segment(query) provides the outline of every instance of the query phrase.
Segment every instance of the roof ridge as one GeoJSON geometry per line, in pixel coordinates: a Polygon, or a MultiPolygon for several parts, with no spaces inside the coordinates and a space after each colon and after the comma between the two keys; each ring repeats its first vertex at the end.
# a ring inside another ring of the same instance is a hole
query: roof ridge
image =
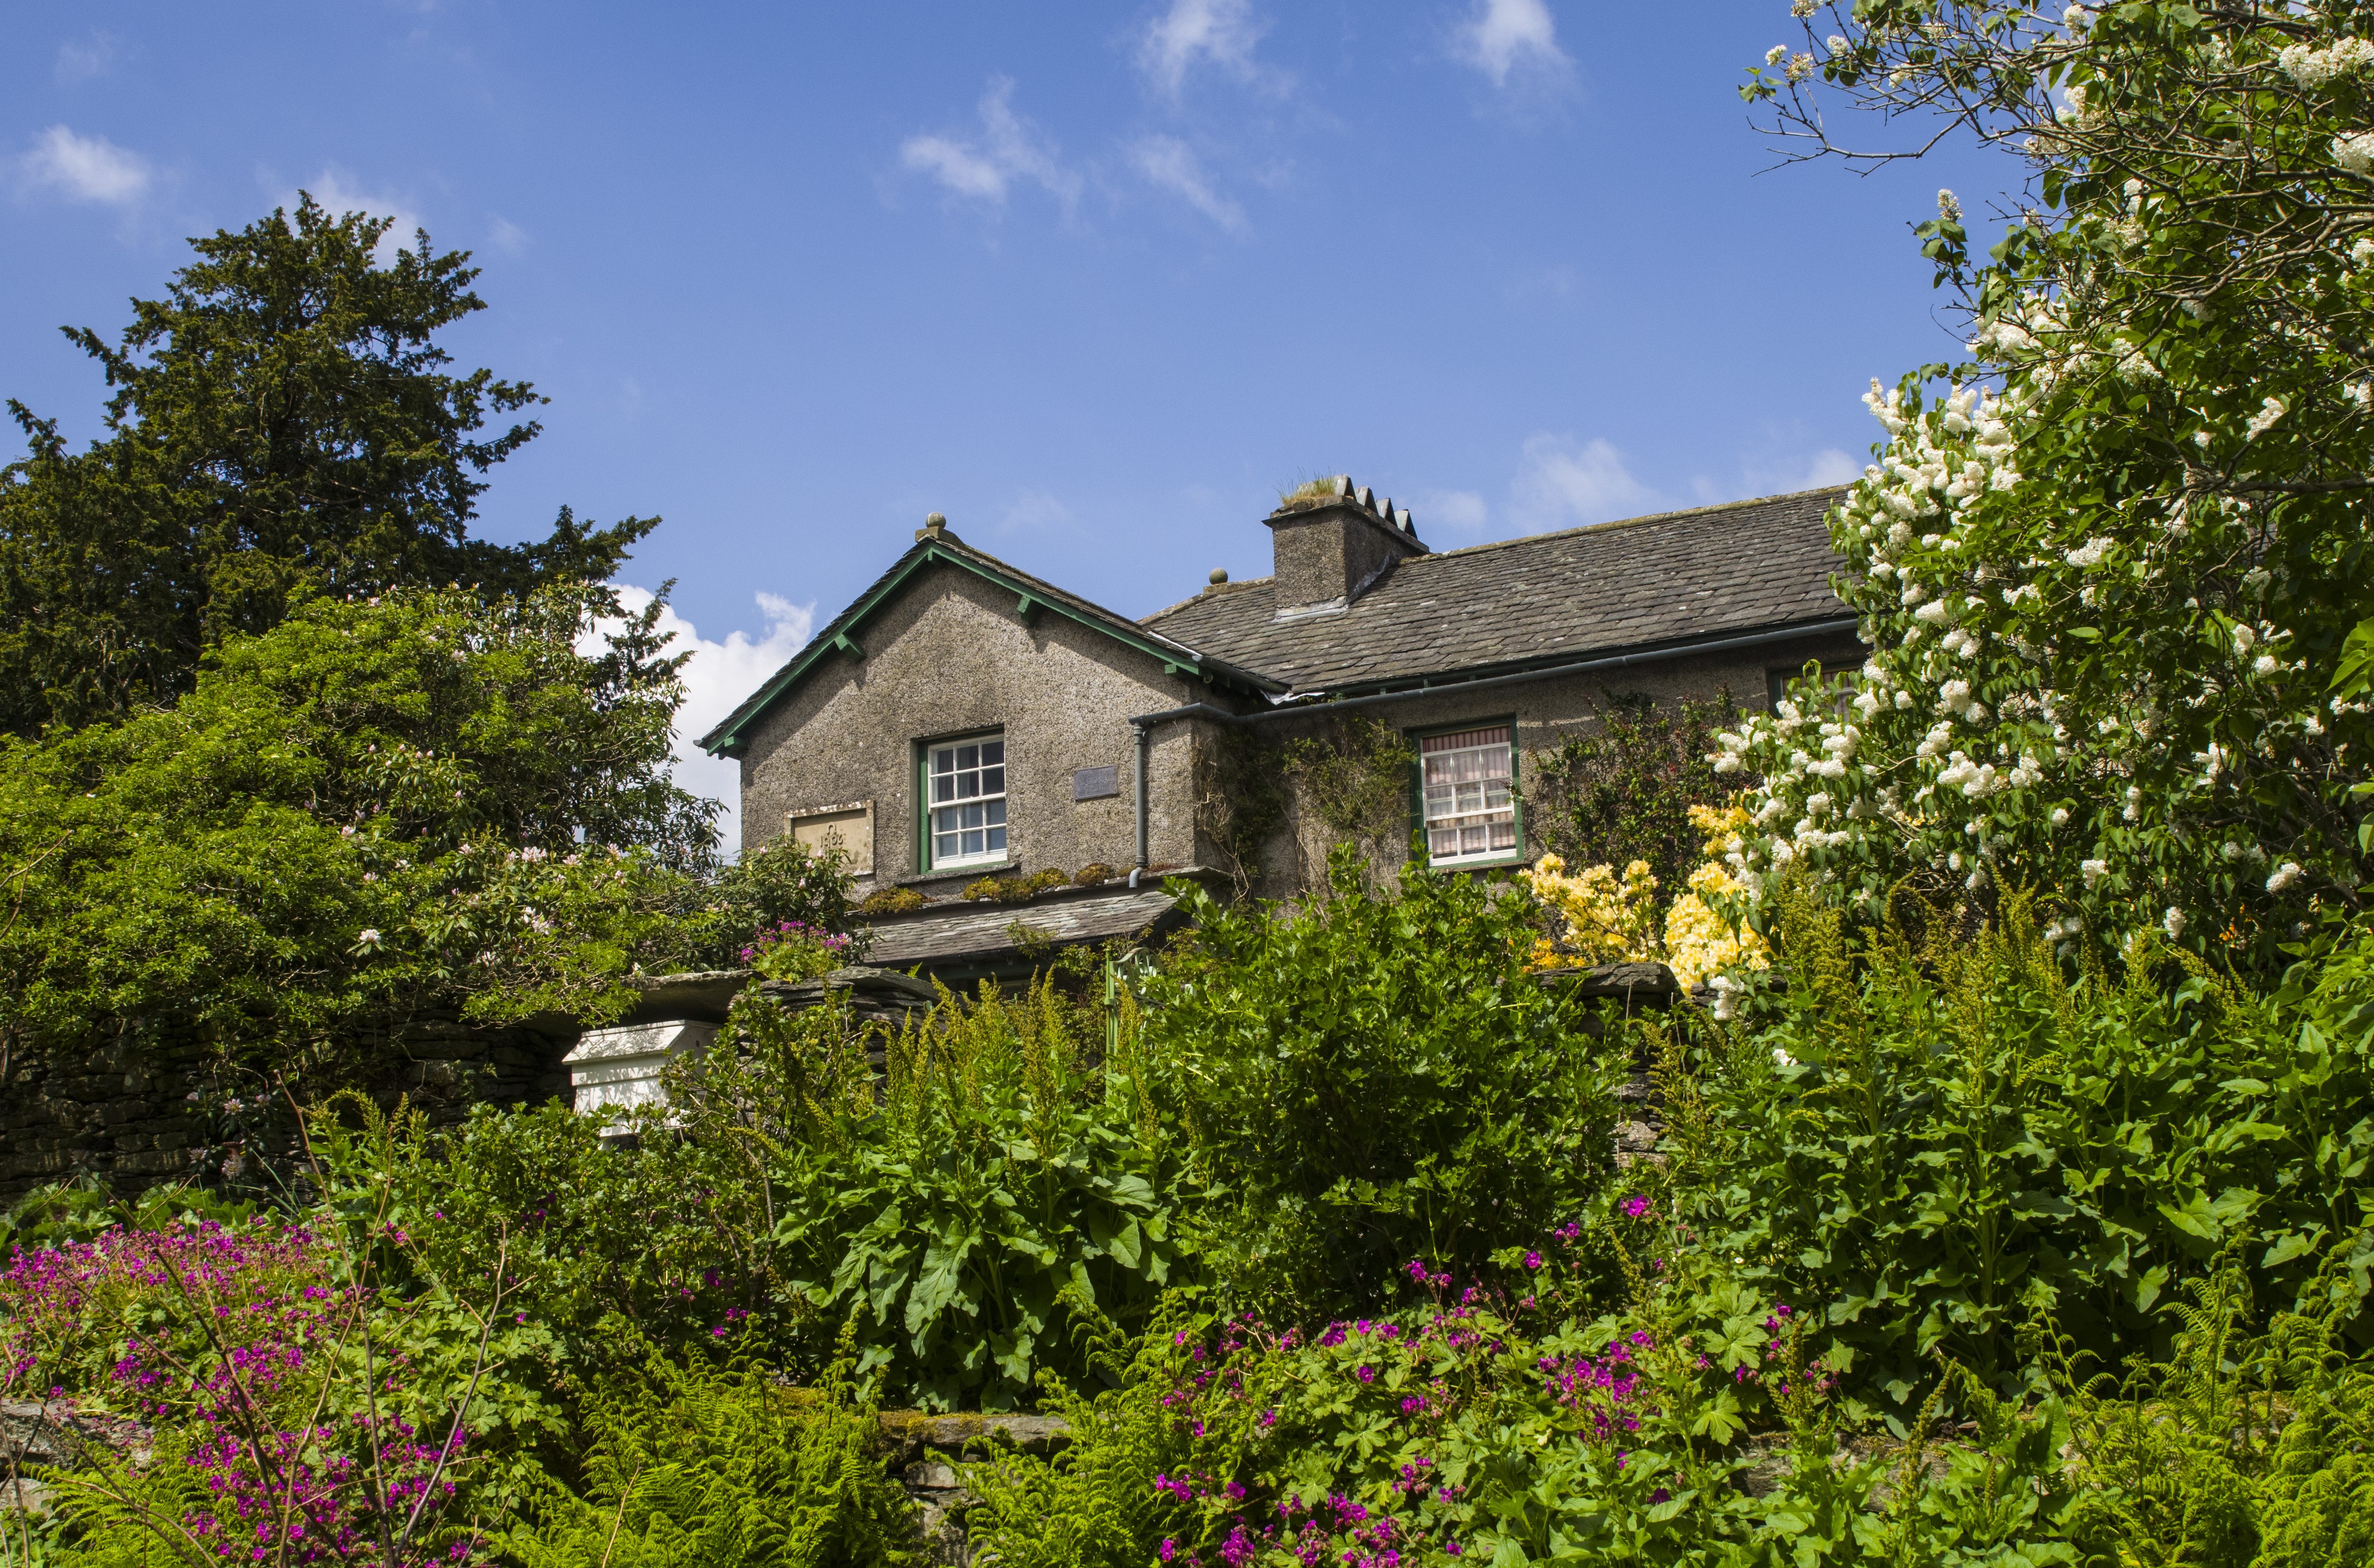
{"type": "Polygon", "coordinates": [[[1214,585],[1186,599],[1152,613],[1139,621],[1138,625],[1146,626],[1158,619],[1211,599],[1252,588],[1269,585],[1274,582],[1274,575],[1214,585]]]}
{"type": "Polygon", "coordinates": [[[1641,515],[1482,544],[1411,557],[1397,564],[1396,570],[1422,562],[1449,560],[1488,551],[1548,541],[1761,507],[1818,495],[1843,494],[1851,485],[1832,485],[1798,491],[1641,515]]]}

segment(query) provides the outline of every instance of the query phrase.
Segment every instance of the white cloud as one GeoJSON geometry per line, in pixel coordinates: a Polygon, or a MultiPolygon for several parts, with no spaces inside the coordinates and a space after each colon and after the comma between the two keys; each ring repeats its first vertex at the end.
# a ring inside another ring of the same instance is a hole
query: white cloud
{"type": "Polygon", "coordinates": [[[83,42],[69,41],[61,45],[53,69],[53,76],[61,85],[69,85],[97,76],[104,73],[113,61],[114,41],[112,34],[95,31],[83,42]]]}
{"type": "Polygon", "coordinates": [[[1703,474],[1693,479],[1692,488],[1698,500],[1710,504],[1746,496],[1780,495],[1845,485],[1861,477],[1862,463],[1839,449],[1824,448],[1808,455],[1803,452],[1768,451],[1743,462],[1737,482],[1721,482],[1703,474]]]}
{"type": "Polygon", "coordinates": [[[1480,493],[1460,490],[1431,490],[1419,492],[1410,502],[1414,524],[1422,539],[1441,532],[1479,532],[1487,526],[1490,509],[1480,493]]]}
{"type": "MultiPolygon", "coordinates": [[[[762,592],[754,596],[768,627],[757,639],[738,628],[720,642],[700,638],[695,626],[668,606],[660,613],[659,629],[676,635],[669,652],[692,651],[683,670],[685,698],[676,715],[675,778],[679,785],[697,795],[719,801],[725,808],[718,819],[723,848],[731,853],[740,847],[738,763],[711,756],[699,749],[698,738],[732,712],[810,639],[815,619],[815,604],[796,605],[777,595],[762,592]]],[[[640,612],[652,602],[651,590],[623,585],[617,590],[621,603],[629,612],[640,612]]]]}
{"type": "Polygon", "coordinates": [[[1070,210],[1081,193],[1081,177],[1062,165],[1052,144],[1042,142],[1029,124],[1010,109],[1014,82],[1003,76],[992,78],[978,107],[983,131],[978,142],[928,135],[914,135],[901,145],[901,158],[907,169],[931,175],[953,193],[1003,206],[1012,182],[1024,179],[1041,186],[1070,210]]]}
{"type": "Polygon", "coordinates": [[[1241,233],[1247,225],[1242,208],[1216,192],[1193,151],[1182,140],[1168,135],[1154,135],[1141,140],[1131,148],[1132,162],[1149,182],[1178,196],[1224,229],[1241,233]]]}
{"type": "Polygon", "coordinates": [[[1538,530],[1604,521],[1653,509],[1655,494],[1630,475],[1618,451],[1603,438],[1578,445],[1569,438],[1543,433],[1525,441],[1521,467],[1512,486],[1513,509],[1526,527],[1538,530]]]}
{"type": "Polygon", "coordinates": [[[1023,491],[1004,510],[997,526],[1000,533],[1040,531],[1063,526],[1072,522],[1074,513],[1059,498],[1047,491],[1023,491]]]}
{"type": "MultiPolygon", "coordinates": [[[[358,211],[376,218],[394,219],[375,248],[375,258],[382,267],[392,263],[397,252],[412,246],[417,230],[426,226],[408,202],[382,193],[366,192],[352,182],[351,178],[334,167],[327,167],[300,188],[334,217],[358,211]]],[[[276,205],[292,213],[299,204],[300,188],[291,187],[276,195],[276,205]]]]}
{"type": "Polygon", "coordinates": [[[1823,449],[1809,460],[1798,488],[1808,489],[1848,484],[1859,478],[1863,465],[1839,449],[1823,449]]]}
{"type": "Polygon", "coordinates": [[[492,219],[488,242],[498,252],[506,256],[516,257],[524,253],[532,240],[527,230],[499,215],[490,215],[492,219]]]}
{"type": "Polygon", "coordinates": [[[1474,13],[1457,30],[1454,40],[1454,56],[1487,75],[1496,87],[1506,87],[1512,74],[1525,68],[1562,73],[1570,64],[1557,43],[1555,25],[1545,0],[1478,0],[1474,13]]]}
{"type": "Polygon", "coordinates": [[[1137,50],[1138,65],[1166,96],[1177,98],[1190,71],[1200,62],[1209,62],[1240,81],[1285,83],[1285,76],[1268,72],[1253,57],[1253,50],[1268,25],[1252,15],[1249,0],[1173,0],[1169,10],[1149,24],[1137,50]]]}
{"type": "Polygon", "coordinates": [[[77,202],[124,205],[137,200],[147,190],[151,179],[148,164],[139,155],[113,145],[102,136],[78,136],[64,124],[56,124],[37,137],[33,150],[16,160],[19,176],[29,185],[51,188],[77,202]]]}

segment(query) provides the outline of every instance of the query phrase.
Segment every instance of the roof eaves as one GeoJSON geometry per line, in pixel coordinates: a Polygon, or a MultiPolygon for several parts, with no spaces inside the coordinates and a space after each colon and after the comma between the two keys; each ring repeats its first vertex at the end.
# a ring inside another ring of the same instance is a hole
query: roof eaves
{"type": "Polygon", "coordinates": [[[1693,649],[1723,645],[1745,638],[1801,632],[1807,636],[1854,630],[1858,618],[1841,606],[1829,615],[1787,619],[1713,629],[1686,637],[1595,648],[1571,649],[1533,658],[1404,673],[1380,678],[1297,688],[1281,707],[1365,695],[1422,695],[1435,687],[1554,670],[1571,664],[1604,660],[1667,658],[1687,655],[1693,649]],[[1406,693],[1393,692],[1392,688],[1408,686],[1406,693]]]}

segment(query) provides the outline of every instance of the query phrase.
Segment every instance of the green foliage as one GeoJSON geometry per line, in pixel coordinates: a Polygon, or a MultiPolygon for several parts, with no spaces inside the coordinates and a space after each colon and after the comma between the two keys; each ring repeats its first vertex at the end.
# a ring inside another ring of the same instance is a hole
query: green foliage
{"type": "MultiPolygon", "coordinates": [[[[1501,1288],[1473,1287],[1409,1310],[1281,1335],[1240,1316],[1142,1342],[1122,1389],[1064,1406],[1077,1413],[1073,1447],[1048,1457],[1005,1454],[970,1472],[984,1497],[973,1540],[1014,1562],[1260,1562],[1388,1561],[1438,1567],[1454,1562],[1722,1565],[1840,1562],[2071,1562],[2057,1525],[2069,1495],[2057,1450],[2071,1432],[2056,1403],[2026,1414],[1972,1390],[1968,1435],[1940,1445],[1925,1439],[1893,1452],[1846,1452],[1821,1370],[1807,1364],[1785,1308],[1704,1270],[1636,1283],[1631,1302],[1609,1312],[1588,1287],[1600,1271],[1543,1238],[1557,1257],[1514,1265],[1501,1288]]],[[[1603,1232],[1583,1245],[1622,1256],[1620,1237],[1603,1232]]]]}
{"type": "Polygon", "coordinates": [[[1192,1140],[1197,1168],[1228,1191],[1227,1209],[1205,1221],[1247,1289],[1292,1302],[1297,1315],[1356,1301],[1413,1256],[1466,1267],[1578,1211],[1610,1170],[1611,1078],[1624,1064],[1594,1059],[1581,1033],[1583,1009],[1524,972],[1535,910],[1518,888],[1404,867],[1395,891],[1368,889],[1356,850],[1337,848],[1327,892],[1291,917],[1271,907],[1224,907],[1199,889],[1179,888],[1197,931],[1183,952],[1146,981],[1146,1062],[1160,1105],[1192,1140]]]}
{"type": "Polygon", "coordinates": [[[959,895],[965,899],[1005,903],[1027,903],[1041,892],[1069,884],[1069,874],[1049,867],[1035,873],[983,877],[967,884],[959,895]]]}
{"type": "Polygon", "coordinates": [[[543,544],[503,547],[466,537],[486,473],[537,434],[533,421],[482,435],[482,427],[542,401],[526,383],[451,373],[437,334],[481,309],[465,252],[432,255],[426,233],[383,265],[374,256],[391,220],[331,215],[308,197],[242,229],[193,240],[198,260],[176,274],[163,300],[135,300],[133,323],[112,346],[88,329],[67,333],[107,373],[107,433],[84,453],[68,453],[54,424],[11,402],[32,454],[0,474],[0,730],[36,735],[43,724],[115,720],[191,691],[206,649],[268,630],[306,593],[370,595],[399,587],[462,585],[517,599],[556,580],[605,581],[652,521],[630,519],[601,531],[579,525],[565,509],[543,544]]]}
{"type": "Polygon", "coordinates": [[[1688,822],[1690,805],[1721,805],[1745,780],[1725,780],[1714,772],[1711,758],[1716,730],[1737,721],[1738,710],[1726,690],[1711,701],[1686,697],[1670,712],[1644,695],[1601,696],[1597,728],[1528,756],[1519,780],[1527,836],[1576,868],[1600,863],[1619,867],[1644,860],[1663,889],[1685,887],[1690,871],[1703,860],[1702,834],[1688,822]]]}
{"type": "Polygon", "coordinates": [[[1189,1354],[1174,1339],[1167,1315],[1134,1348],[1099,1342],[1099,1370],[1112,1373],[1118,1386],[1088,1393],[1042,1373],[1047,1388],[1041,1410],[1067,1422],[1067,1439],[1047,1455],[1006,1450],[964,1469],[964,1483],[979,1501],[967,1516],[967,1531],[977,1562],[993,1558],[1014,1568],[1139,1568],[1155,1559],[1164,1541],[1195,1540],[1199,1510],[1157,1482],[1191,1467],[1196,1440],[1166,1398],[1189,1354]]]}
{"type": "Polygon", "coordinates": [[[1118,873],[1112,866],[1100,862],[1093,862],[1079,869],[1070,879],[1073,885],[1084,887],[1094,886],[1115,879],[1118,873]]]}
{"type": "Polygon", "coordinates": [[[123,1225],[152,1231],[174,1224],[212,1221],[227,1227],[248,1223],[259,1211],[257,1204],[193,1185],[170,1182],[147,1188],[127,1205],[96,1181],[87,1179],[36,1187],[0,1215],[0,1258],[19,1250],[28,1252],[93,1240],[123,1225]]]}
{"type": "Polygon", "coordinates": [[[39,1039],[61,1048],[120,1028],[195,1027],[234,1062],[268,1048],[277,1071],[335,1083],[359,1052],[423,1006],[458,1006],[489,1023],[554,1008],[593,1016],[627,1000],[623,978],[639,961],[657,967],[683,951],[673,911],[711,840],[707,811],[668,778],[677,661],[661,656],[651,613],[617,626],[602,652],[581,653],[576,639],[617,605],[605,590],[552,589],[514,603],[419,591],[367,603],[313,598],[265,634],[229,639],[180,705],[29,742],[0,738],[0,848],[12,918],[0,927],[0,1033],[15,1049],[39,1039]]]}
{"type": "Polygon", "coordinates": [[[1146,1106],[1134,1010],[1122,999],[1108,1047],[1103,1032],[1046,981],[1010,1000],[991,989],[974,1002],[949,996],[894,1036],[869,1036],[831,1008],[788,1015],[753,994],[736,1000],[728,1029],[701,1067],[678,1070],[673,1093],[690,1141],[746,1163],[743,1203],[763,1202],[768,1223],[739,1232],[763,1253],[779,1320],[808,1324],[810,1365],[823,1359],[817,1328],[856,1316],[857,1373],[893,1398],[933,1409],[1006,1409],[1028,1400],[1040,1367],[1077,1375],[1083,1363],[1069,1332],[1077,1322],[1140,1322],[1185,1258],[1178,1219],[1189,1189],[1146,1106]],[[867,1053],[882,1053],[878,1078],[867,1053]]]}
{"type": "MultiPolygon", "coordinates": [[[[2321,1304],[2309,1314],[2279,1313],[2262,1335],[2251,1332],[2248,1280],[2230,1256],[2186,1284],[2190,1300],[2171,1305],[2179,1328],[2166,1361],[2132,1360],[2121,1377],[2098,1376],[2074,1391],[2070,1403],[2077,1488],[2066,1524],[2086,1564],[2190,1563],[2260,1568],[2334,1568],[2362,1561],[2374,1541],[2374,1496],[2367,1492],[2368,1438],[2374,1438],[2374,1363],[2346,1355],[2337,1328],[2354,1292],[2333,1289],[2337,1251],[2321,1276],[2321,1304]]],[[[2051,1347],[2062,1380],[2076,1386],[2079,1367],[2063,1341],[2051,1347]]]]}
{"type": "Polygon", "coordinates": [[[449,1281],[505,1278],[509,1301],[545,1338],[534,1357],[522,1356],[521,1374],[558,1397],[574,1364],[621,1328],[654,1344],[684,1347],[754,1317],[758,1348],[784,1342],[768,1308],[774,1288],[763,1246],[763,1199],[733,1146],[656,1135],[631,1148],[605,1147],[603,1137],[617,1129],[554,1104],[517,1110],[478,1106],[458,1128],[435,1132],[417,1111],[385,1116],[350,1094],[308,1121],[311,1151],[321,1168],[326,1206],[352,1225],[370,1221],[356,1235],[393,1288],[407,1295],[449,1281]]]}
{"type": "Polygon", "coordinates": [[[909,887],[882,887],[869,894],[857,906],[858,914],[868,916],[905,912],[923,907],[927,900],[920,892],[909,887]]]}
{"type": "Polygon", "coordinates": [[[703,968],[736,967],[748,962],[743,953],[756,933],[791,924],[825,937],[855,935],[846,855],[836,848],[817,854],[786,835],[743,853],[704,883],[686,883],[687,907],[681,914],[689,965],[703,968]]]}
{"type": "Polygon", "coordinates": [[[875,1408],[855,1395],[845,1347],[815,1389],[788,1388],[758,1363],[717,1367],[698,1359],[680,1366],[654,1353],[629,1374],[608,1377],[585,1408],[585,1484],[581,1494],[553,1484],[539,1490],[527,1505],[528,1524],[509,1533],[503,1545],[522,1568],[669,1568],[690,1562],[708,1568],[899,1568],[923,1561],[913,1548],[912,1504],[886,1470],[875,1408]]]}
{"type": "Polygon", "coordinates": [[[1368,860],[1395,860],[1405,848],[1412,830],[1410,797],[1417,753],[1401,731],[1363,714],[1322,722],[1314,731],[1287,740],[1278,750],[1284,778],[1334,843],[1347,841],[1357,845],[1368,860]]]}
{"type": "Polygon", "coordinates": [[[1286,822],[1289,797],[1278,757],[1250,731],[1228,727],[1207,738],[1195,754],[1194,818],[1199,834],[1211,844],[1220,864],[1229,872],[1240,897],[1249,895],[1263,873],[1261,856],[1263,845],[1286,822]]]}
{"type": "MultiPolygon", "coordinates": [[[[1876,1391],[1900,1422],[1938,1355],[1952,1356],[2005,1392],[2029,1375],[2013,1330],[2049,1311],[2081,1349],[2113,1361],[2164,1340],[2156,1307],[2228,1244],[2255,1235],[2251,1274],[2271,1299],[2296,1300],[2316,1281],[2316,1256],[2364,1225],[2374,1199],[2374,978],[2364,937],[2295,971],[2282,991],[2260,1000],[2167,957],[2138,954],[2122,982],[2093,970],[2071,982],[2018,898],[1975,933],[1940,919],[1922,942],[1892,928],[1851,953],[1840,916],[1794,890],[1780,896],[1779,941],[1788,989],[1758,998],[1737,1028],[1701,1024],[1691,1068],[1666,1080],[1686,1108],[1668,1145],[1680,1211],[1717,1253],[1748,1259],[1749,1273],[1828,1303],[1820,1349],[1861,1389],[1876,1391]]],[[[2349,1253],[2353,1290],[2363,1294],[2374,1251],[2360,1240],[2349,1253]]]]}

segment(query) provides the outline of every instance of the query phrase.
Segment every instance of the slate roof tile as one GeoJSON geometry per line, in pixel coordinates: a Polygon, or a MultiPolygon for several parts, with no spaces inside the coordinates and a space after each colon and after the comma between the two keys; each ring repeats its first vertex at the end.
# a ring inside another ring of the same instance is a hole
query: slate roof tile
{"type": "Polygon", "coordinates": [[[1663,644],[1835,619],[1850,613],[1828,585],[1840,565],[1822,519],[1844,492],[1828,488],[1591,526],[1406,559],[1346,609],[1276,622],[1271,579],[1228,586],[1146,617],[1148,630],[1286,683],[1297,693],[1663,644]]]}

